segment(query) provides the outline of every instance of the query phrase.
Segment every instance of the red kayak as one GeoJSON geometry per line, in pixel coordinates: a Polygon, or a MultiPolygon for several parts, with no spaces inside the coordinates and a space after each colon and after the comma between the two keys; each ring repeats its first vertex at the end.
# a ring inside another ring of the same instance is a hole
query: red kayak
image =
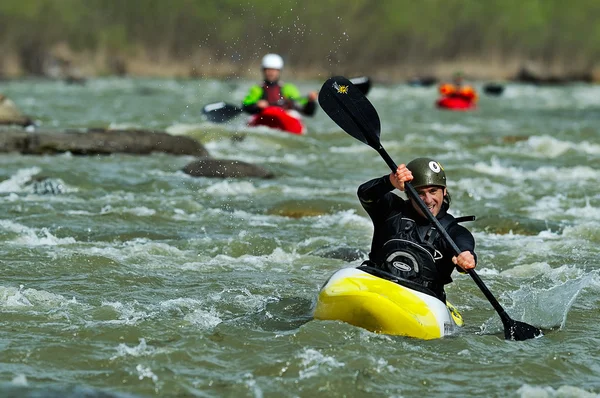
{"type": "Polygon", "coordinates": [[[454,110],[468,110],[476,108],[476,103],[471,99],[466,98],[459,96],[451,96],[447,97],[439,98],[436,103],[439,108],[454,110]]]}
{"type": "Polygon", "coordinates": [[[274,106],[269,106],[259,113],[253,115],[248,123],[249,126],[265,126],[285,131],[294,134],[304,134],[305,130],[305,127],[301,120],[300,114],[298,112],[291,110],[286,110],[280,107],[274,106]]]}

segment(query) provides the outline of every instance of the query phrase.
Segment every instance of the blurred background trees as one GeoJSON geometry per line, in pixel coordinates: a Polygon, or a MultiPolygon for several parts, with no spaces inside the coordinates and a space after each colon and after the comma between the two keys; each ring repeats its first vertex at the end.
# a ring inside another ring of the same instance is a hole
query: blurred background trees
{"type": "Polygon", "coordinates": [[[87,75],[123,74],[177,76],[256,76],[260,58],[265,52],[277,52],[283,55],[290,69],[296,76],[315,77],[333,73],[366,74],[390,80],[428,74],[449,75],[458,69],[475,78],[508,78],[524,67],[542,74],[559,75],[594,73],[600,64],[600,0],[388,0],[321,0],[317,2],[302,0],[35,0],[1,0],[0,7],[0,75],[6,76],[58,74],[74,68],[87,75]]]}

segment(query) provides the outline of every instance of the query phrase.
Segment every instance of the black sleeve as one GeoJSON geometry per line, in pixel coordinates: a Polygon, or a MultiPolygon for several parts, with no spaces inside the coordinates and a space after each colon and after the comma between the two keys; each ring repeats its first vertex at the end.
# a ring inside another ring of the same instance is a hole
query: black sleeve
{"type": "Polygon", "coordinates": [[[395,188],[389,179],[389,175],[385,175],[385,176],[368,181],[359,186],[357,193],[359,199],[362,206],[367,212],[373,221],[377,223],[378,220],[383,219],[388,216],[389,210],[394,200],[399,198],[390,192],[395,188]]]}
{"type": "Polygon", "coordinates": [[[313,116],[317,110],[316,101],[308,101],[305,105],[302,110],[302,113],[308,116],[313,116]]]}
{"type": "MultiPolygon", "coordinates": [[[[462,251],[470,251],[473,255],[477,264],[477,256],[475,252],[475,240],[471,232],[463,226],[457,224],[451,228],[448,232],[458,248],[462,251]]],[[[462,271],[459,266],[456,270],[462,271]]]]}
{"type": "Polygon", "coordinates": [[[385,175],[385,176],[368,181],[359,186],[357,193],[359,199],[363,207],[370,206],[375,202],[382,198],[386,193],[391,192],[395,188],[392,184],[390,180],[389,175],[385,175]]]}

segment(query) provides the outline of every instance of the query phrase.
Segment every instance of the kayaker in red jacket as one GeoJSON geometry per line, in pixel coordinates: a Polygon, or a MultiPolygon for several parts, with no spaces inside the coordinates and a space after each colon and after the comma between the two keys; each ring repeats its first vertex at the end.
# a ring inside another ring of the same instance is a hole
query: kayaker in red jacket
{"type": "Polygon", "coordinates": [[[472,102],[476,102],[478,98],[476,91],[474,90],[472,86],[466,85],[463,84],[463,80],[462,73],[459,72],[454,75],[453,79],[453,83],[444,83],[439,86],[439,91],[442,97],[460,97],[472,102]]]}
{"type": "Polygon", "coordinates": [[[362,265],[379,269],[400,279],[404,279],[422,286],[433,292],[435,296],[445,301],[444,285],[452,282],[451,274],[455,268],[464,271],[475,268],[476,264],[475,245],[474,237],[466,228],[458,224],[458,219],[447,213],[451,200],[447,190],[445,172],[439,163],[429,158],[417,158],[405,165],[401,164],[395,172],[369,181],[361,185],[358,190],[358,196],[363,207],[368,213],[374,224],[374,232],[369,259],[362,265]],[[405,200],[392,192],[396,188],[404,192],[404,182],[410,182],[431,212],[439,221],[462,252],[457,257],[433,226],[412,199],[405,200]]]}
{"type": "Polygon", "coordinates": [[[251,87],[247,95],[243,101],[243,109],[247,112],[253,114],[257,113],[270,106],[277,106],[287,109],[293,109],[298,111],[305,115],[311,116],[316,112],[316,106],[317,92],[310,92],[307,97],[301,96],[297,87],[291,84],[281,82],[280,77],[284,64],[283,59],[278,54],[268,54],[263,57],[261,64],[264,80],[261,85],[256,85],[251,87]]]}

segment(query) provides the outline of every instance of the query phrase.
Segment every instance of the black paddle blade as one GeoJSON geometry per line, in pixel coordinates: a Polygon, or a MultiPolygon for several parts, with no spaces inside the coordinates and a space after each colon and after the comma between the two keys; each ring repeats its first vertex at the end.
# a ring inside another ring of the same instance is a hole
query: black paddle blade
{"type": "Polygon", "coordinates": [[[369,77],[365,76],[364,76],[352,78],[348,79],[364,94],[367,95],[370,90],[371,86],[371,81],[369,77]]]}
{"type": "Polygon", "coordinates": [[[380,147],[379,137],[381,128],[380,124],[380,120],[376,110],[366,97],[351,81],[344,77],[340,76],[336,76],[329,79],[324,83],[319,93],[319,103],[322,108],[335,123],[350,135],[366,144],[376,149],[380,147]]]}
{"type": "Polygon", "coordinates": [[[243,112],[241,108],[234,105],[228,104],[224,102],[219,102],[205,105],[202,110],[208,121],[215,123],[223,123],[228,121],[234,118],[243,112]]]}
{"type": "Polygon", "coordinates": [[[521,341],[534,338],[543,337],[543,332],[539,329],[526,323],[510,319],[504,323],[505,340],[510,340],[521,341]]]}

